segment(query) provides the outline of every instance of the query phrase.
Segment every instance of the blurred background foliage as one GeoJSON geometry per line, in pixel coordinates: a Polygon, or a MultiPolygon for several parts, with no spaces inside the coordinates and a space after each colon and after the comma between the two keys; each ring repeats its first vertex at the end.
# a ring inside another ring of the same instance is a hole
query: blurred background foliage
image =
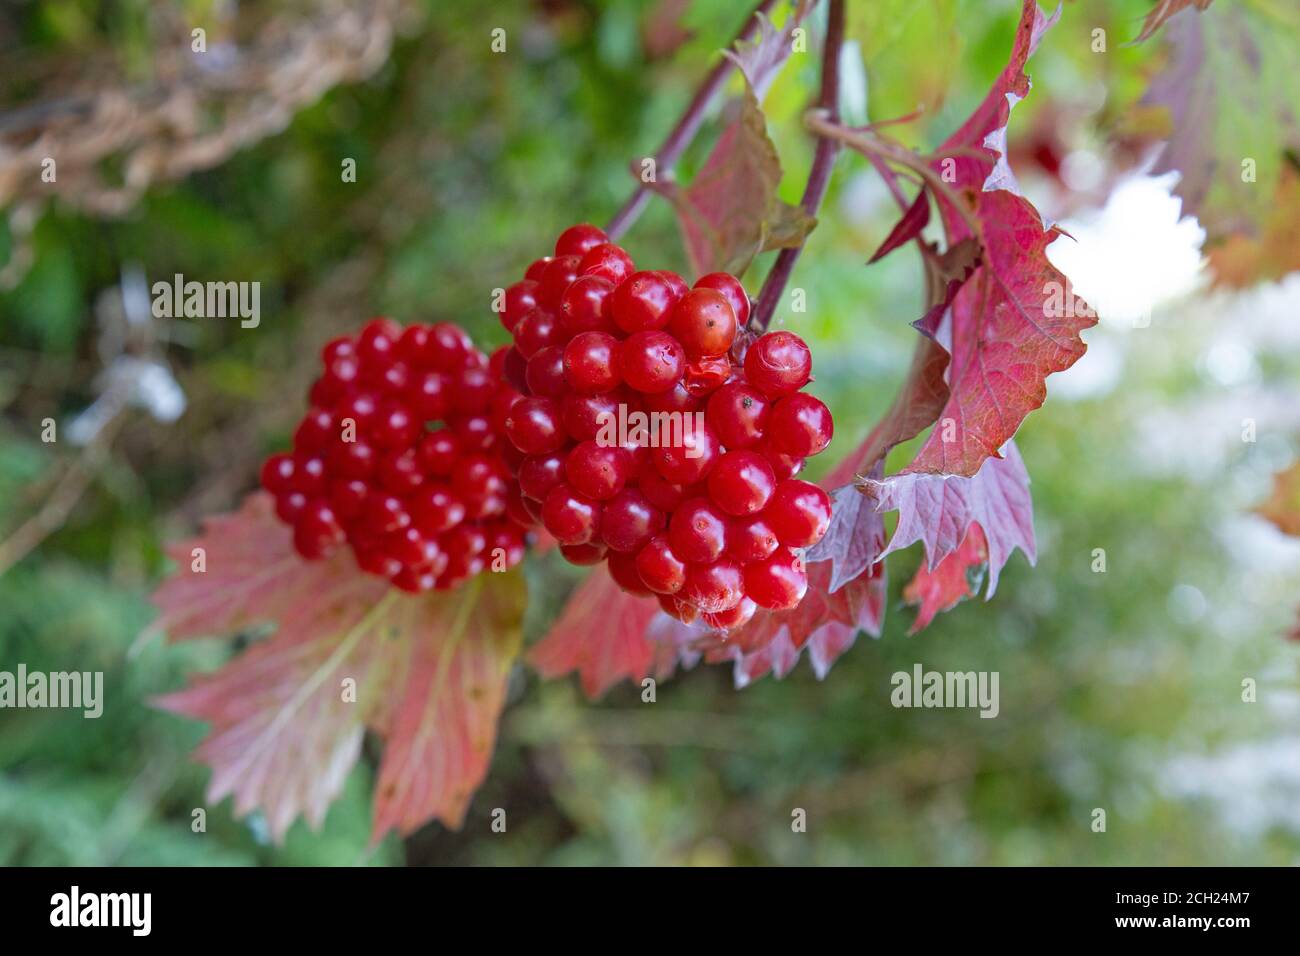
{"type": "MultiPolygon", "coordinates": [[[[1146,262],[1151,326],[1102,319],[1079,366],[1049,383],[1049,399],[1018,436],[1034,484],[1039,566],[1014,556],[992,601],[964,603],[915,637],[899,593],[920,555],[890,558],[891,603],[882,639],[862,637],[821,683],[808,668],[735,692],[727,667],[699,668],[660,686],[653,706],[628,686],[591,705],[568,680],[545,685],[518,667],[493,767],[460,833],[433,824],[410,839],[367,846],[371,767],[362,763],[318,835],[297,824],[283,847],[269,845],[259,819],[232,820],[230,803],[207,808],[207,832],[191,831],[208,773],[186,758],[204,728],[149,708],[149,698],[230,657],[237,641],[172,647],[137,638],[152,617],[146,596],[165,569],[159,545],[252,490],[261,457],[288,443],[321,343],[379,312],[407,321],[453,319],[493,347],[506,339],[488,304],[570,222],[606,220],[630,190],[629,162],[656,147],[745,10],[720,0],[543,0],[484,5],[470,2],[18,1],[0,11],[0,193],[9,208],[0,254],[0,669],[104,670],[106,707],[99,721],[61,710],[0,710],[0,861],[8,864],[789,863],[1097,864],[1294,863],[1300,860],[1300,746],[1295,648],[1282,639],[1293,618],[1300,549],[1249,512],[1296,450],[1300,339],[1294,329],[1297,277],[1241,290],[1213,288],[1200,266],[1199,237],[1162,184],[1139,176],[1144,144],[1127,121],[1162,53],[1160,41],[1126,48],[1150,6],[1142,0],[1073,1],[1030,64],[1036,90],[1012,115],[1012,161],[1034,203],[1072,229],[1082,270],[1122,282],[1112,257],[1127,241],[1146,262]],[[261,283],[262,324],[253,330],[227,319],[138,321],[140,285],[174,276],[261,283]],[[14,173],[13,152],[36,145],[51,116],[64,118],[75,146],[84,117],[125,116],[143,124],[141,137],[46,182],[14,173]],[[892,709],[889,676],[920,661],[929,669],[1000,671],[1001,715],[892,709]],[[126,355],[167,373],[161,385],[142,387],[82,449],[66,438],[71,422],[114,390],[108,368],[126,355]],[[491,808],[508,809],[508,835],[490,832],[491,808]],[[507,53],[490,52],[490,28],[507,30],[507,53]],[[808,833],[791,833],[793,808],[808,811],[808,833]],[[1257,680],[1259,703],[1242,703],[1242,679],[1257,680]],[[117,95],[126,113],[97,112],[94,103],[117,95]],[[41,442],[44,418],[59,422],[60,441],[41,442]],[[191,53],[192,28],[206,29],[207,52],[191,53]],[[1107,810],[1107,833],[1091,832],[1093,808],[1107,810]],[[1242,419],[1258,421],[1258,440],[1242,441],[1242,419]],[[1094,29],[1107,30],[1107,53],[1092,51],[1094,29]],[[356,182],[341,181],[343,160],[356,160],[356,182]]],[[[921,303],[920,265],[911,249],[863,267],[897,216],[882,185],[862,160],[845,154],[793,284],[807,290],[808,313],[777,316],[813,342],[818,389],[837,415],[837,440],[822,469],[859,441],[903,379],[921,303]]],[[[923,111],[895,133],[913,145],[934,144],[961,122],[1005,64],[1018,11],[1012,0],[852,0],[850,94],[876,121],[923,111]]],[[[812,149],[798,122],[817,81],[816,51],[794,56],[764,104],[786,171],[784,199],[798,200],[812,149]]],[[[638,260],[685,268],[670,208],[656,199],[626,242],[638,260]]],[[[576,569],[533,561],[533,637],[553,618],[576,569]]],[[[678,170],[688,180],[719,126],[716,114],[678,170]]],[[[755,293],[769,259],[761,257],[745,278],[755,293]]]]}

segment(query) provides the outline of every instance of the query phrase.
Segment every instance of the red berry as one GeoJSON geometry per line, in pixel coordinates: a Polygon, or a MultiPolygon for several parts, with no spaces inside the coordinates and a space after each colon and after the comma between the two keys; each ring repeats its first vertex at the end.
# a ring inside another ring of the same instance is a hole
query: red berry
{"type": "Polygon", "coordinates": [[[615,286],[606,278],[595,276],[580,276],[565,290],[559,302],[559,320],[567,336],[590,331],[614,331],[606,315],[607,301],[615,286]]]}
{"type": "Polygon", "coordinates": [[[545,268],[552,260],[553,256],[544,256],[532,262],[527,269],[525,273],[525,279],[533,281],[539,281],[545,268]]]}
{"type": "Polygon", "coordinates": [[[600,527],[601,507],[599,503],[582,495],[569,486],[561,484],[547,495],[542,507],[542,521],[547,531],[561,544],[569,545],[584,544],[596,538],[600,527]]]}
{"type": "Polygon", "coordinates": [[[429,364],[432,356],[433,338],[430,326],[419,324],[412,324],[403,329],[397,341],[395,353],[397,358],[412,368],[421,368],[429,364]]]}
{"type": "Polygon", "coordinates": [[[686,497],[685,489],[682,485],[669,482],[661,476],[652,460],[647,460],[638,468],[637,486],[653,506],[666,513],[674,511],[686,497]]]}
{"type": "Polygon", "coordinates": [[[687,625],[694,623],[699,616],[699,611],[694,605],[668,594],[661,594],[656,598],[662,610],[666,613],[687,625]]]}
{"type": "Polygon", "coordinates": [[[336,479],[331,482],[328,498],[329,504],[340,521],[346,524],[350,523],[359,515],[370,492],[369,486],[366,482],[355,479],[336,479]]]}
{"type": "Polygon", "coordinates": [[[520,465],[517,471],[517,477],[522,495],[538,501],[544,500],[551,490],[561,484],[564,480],[566,455],[558,452],[549,454],[527,456],[520,465]]]}
{"type": "Polygon", "coordinates": [[[524,359],[529,358],[541,349],[550,346],[563,344],[565,337],[554,314],[548,310],[536,307],[522,318],[514,331],[515,347],[524,359]]]}
{"type": "Polygon", "coordinates": [[[338,442],[328,451],[326,461],[330,472],[340,478],[367,480],[373,472],[377,456],[374,448],[364,441],[338,442]]]}
{"type": "Polygon", "coordinates": [[[564,426],[569,436],[574,440],[582,441],[596,438],[607,421],[617,421],[619,406],[624,397],[617,392],[609,392],[604,394],[586,395],[570,393],[563,398],[561,404],[561,413],[564,426]]]}
{"type": "Polygon", "coordinates": [[[512,333],[521,319],[537,305],[538,282],[525,279],[512,285],[505,290],[500,315],[501,324],[512,333]]]}
{"type": "Polygon", "coordinates": [[[727,299],[733,310],[738,327],[743,327],[748,320],[750,312],[750,300],[741,283],[733,276],[724,272],[717,272],[707,274],[699,278],[694,285],[694,289],[709,288],[721,292],[727,299]]]}
{"type": "Polygon", "coordinates": [[[691,485],[703,480],[721,455],[721,447],[712,429],[692,418],[679,427],[669,422],[653,436],[651,457],[661,476],[669,482],[684,485],[691,485]]]}
{"type": "Polygon", "coordinates": [[[381,457],[378,466],[378,476],[383,489],[399,496],[410,494],[424,483],[425,475],[420,465],[416,452],[410,448],[400,452],[389,452],[381,457]]]}
{"type": "Polygon", "coordinates": [[[529,392],[534,395],[555,398],[562,396],[569,389],[565,377],[564,357],[568,347],[549,346],[536,352],[528,361],[526,371],[526,384],[529,392]]]}
{"type": "Polygon", "coordinates": [[[261,467],[260,478],[261,487],[275,496],[291,490],[294,473],[294,465],[293,458],[286,454],[276,454],[267,458],[261,467]]]}
{"type": "Polygon", "coordinates": [[[442,373],[431,371],[413,373],[409,380],[403,396],[405,402],[417,418],[424,421],[441,419],[445,417],[450,407],[449,397],[451,389],[447,376],[442,373]]]}
{"type": "Polygon", "coordinates": [[[724,295],[715,289],[703,288],[689,291],[679,299],[673,308],[668,329],[680,342],[690,360],[721,356],[729,350],[737,332],[737,321],[734,311],[724,295]]]}
{"type": "Polygon", "coordinates": [[[732,630],[743,626],[753,617],[757,610],[757,604],[748,597],[743,597],[740,602],[730,609],[718,612],[703,614],[702,618],[705,624],[718,630],[732,630]]]}
{"type": "Polygon", "coordinates": [[[703,407],[703,403],[700,398],[691,394],[687,388],[684,382],[679,382],[671,388],[661,392],[641,396],[644,409],[647,413],[660,412],[674,412],[685,413],[697,411],[703,407]]]}
{"type": "Polygon", "coordinates": [[[276,514],[284,523],[293,524],[306,507],[308,500],[303,493],[295,490],[290,490],[276,496],[276,514]]]}
{"type": "Polygon", "coordinates": [[[498,570],[498,562],[508,569],[519,564],[525,556],[525,542],[522,531],[508,524],[498,524],[488,531],[487,552],[493,564],[493,570],[498,570]]]}
{"type": "Polygon", "coordinates": [[[634,272],[633,260],[623,249],[611,242],[590,248],[584,255],[579,265],[580,275],[598,276],[606,279],[616,286],[634,272]]]}
{"type": "Polygon", "coordinates": [[[665,514],[652,505],[641,491],[633,488],[625,488],[603,505],[601,520],[601,538],[613,552],[633,553],[637,551],[665,526],[665,514]]]}
{"type": "Polygon", "coordinates": [[[674,552],[688,562],[706,564],[714,561],[722,555],[726,542],[727,516],[706,498],[694,498],[683,503],[671,516],[668,527],[668,539],[674,552]]]}
{"type": "Polygon", "coordinates": [[[685,367],[685,354],[680,343],[668,333],[657,331],[640,331],[629,336],[622,344],[620,356],[620,366],[624,380],[635,390],[646,393],[658,393],[672,388],[682,377],[685,367]]]}
{"type": "Polygon", "coordinates": [[[772,610],[788,610],[798,606],[807,590],[807,576],[800,556],[787,548],[780,548],[766,559],[747,565],[744,570],[744,585],[746,593],[757,605],[772,610]]]}
{"type": "Polygon", "coordinates": [[[613,335],[599,331],[587,331],[576,335],[563,349],[563,375],[569,386],[579,393],[602,393],[610,391],[620,383],[622,376],[619,359],[620,353],[620,343],[613,335]]]}
{"type": "Polygon", "coordinates": [[[295,548],[302,557],[313,560],[325,557],[346,539],[344,532],[328,503],[323,500],[315,500],[306,504],[294,523],[293,539],[295,548]]]}
{"type": "Polygon", "coordinates": [[[526,359],[517,347],[511,346],[506,351],[502,363],[501,375],[508,384],[518,391],[522,392],[526,390],[526,359]]]}
{"type": "Polygon", "coordinates": [[[411,517],[402,498],[391,494],[376,493],[369,496],[363,506],[361,516],[362,521],[367,528],[377,532],[389,532],[399,530],[410,525],[411,517]]]}
{"type": "Polygon", "coordinates": [[[829,495],[817,485],[798,479],[792,479],[779,482],[764,514],[769,524],[782,544],[791,548],[811,547],[823,538],[830,524],[832,510],[829,495]]]}
{"type": "Polygon", "coordinates": [[[644,583],[637,568],[637,553],[622,553],[615,551],[611,551],[607,554],[608,568],[611,577],[623,590],[629,593],[641,596],[649,596],[654,593],[644,583]]]}
{"type": "Polygon", "coordinates": [[[747,380],[769,397],[775,398],[798,391],[809,381],[811,370],[811,353],[801,337],[787,331],[776,331],[764,334],[750,345],[745,356],[744,367],[747,380]]]}
{"type": "Polygon", "coordinates": [[[382,364],[391,361],[394,356],[396,345],[402,333],[402,329],[398,324],[387,318],[374,318],[365,325],[358,337],[356,352],[362,363],[371,363],[382,364]]]}
{"type": "Polygon", "coordinates": [[[668,324],[672,307],[680,296],[666,277],[661,272],[635,272],[626,278],[615,290],[609,305],[609,316],[619,328],[628,333],[664,329],[668,324]]]}
{"type": "Polygon", "coordinates": [[[419,425],[407,407],[397,402],[390,401],[382,405],[373,425],[370,429],[370,437],[379,449],[400,449],[408,446],[417,438],[419,425]]]}
{"type": "Polygon", "coordinates": [[[749,450],[735,450],[722,455],[710,472],[707,480],[710,499],[724,511],[734,516],[744,516],[762,511],[772,496],[777,483],[771,467],[762,455],[749,450]]]}
{"type": "Polygon", "coordinates": [[[409,567],[402,567],[399,571],[391,576],[392,583],[401,590],[414,594],[424,593],[436,587],[437,576],[430,570],[419,570],[409,567]]]}
{"type": "Polygon", "coordinates": [[[323,347],[321,352],[322,364],[327,367],[337,358],[346,357],[354,357],[356,353],[356,344],[351,337],[341,336],[331,340],[323,347]]]}
{"type": "Polygon", "coordinates": [[[430,327],[430,355],[429,366],[438,371],[456,371],[472,363],[476,352],[472,340],[459,326],[449,322],[438,322],[430,327]]]}
{"type": "Polygon", "coordinates": [[[606,558],[608,549],[603,543],[588,542],[574,545],[561,545],[559,549],[561,553],[569,563],[580,566],[588,566],[598,564],[606,558]]]}
{"type": "Polygon", "coordinates": [[[439,476],[449,475],[454,464],[461,453],[460,441],[450,429],[440,428],[423,435],[417,447],[417,454],[425,471],[432,475],[439,476]]]}
{"type": "Polygon", "coordinates": [[[689,287],[680,275],[670,270],[657,270],[656,274],[660,276],[668,285],[675,299],[679,299],[689,291],[689,287]]]}
{"type": "Polygon", "coordinates": [[[706,420],[716,433],[721,443],[728,449],[740,449],[752,447],[763,437],[769,415],[769,403],[759,390],[744,382],[734,381],[720,387],[709,399],[706,411],[706,420]]]}
{"type": "Polygon", "coordinates": [[[306,414],[295,431],[292,445],[297,452],[312,453],[324,450],[336,434],[333,415],[328,409],[312,408],[306,414]]]}
{"type": "Polygon", "coordinates": [[[561,424],[558,405],[550,398],[530,398],[518,400],[512,408],[505,424],[506,434],[518,449],[526,454],[540,454],[556,451],[564,445],[566,436],[561,424]]]}
{"type": "Polygon", "coordinates": [[[474,415],[459,415],[451,417],[450,424],[463,448],[475,450],[486,450],[495,443],[496,436],[492,419],[482,414],[474,415]]]}
{"type": "Polygon", "coordinates": [[[754,447],[768,460],[778,481],[795,477],[801,472],[805,463],[804,458],[799,456],[783,454],[772,449],[770,442],[770,437],[766,436],[754,447]]]}
{"type": "Polygon", "coordinates": [[[592,440],[580,443],[571,450],[566,460],[565,471],[568,483],[583,495],[596,500],[605,500],[620,492],[633,470],[633,464],[628,452],[618,446],[604,446],[592,440]]]}
{"type": "Polygon", "coordinates": [[[438,483],[428,485],[411,497],[409,501],[413,524],[425,535],[434,537],[460,524],[465,518],[466,510],[464,505],[446,484],[438,483]]]}
{"type": "Polygon", "coordinates": [[[562,255],[553,259],[543,270],[536,293],[539,304],[551,311],[558,310],[564,293],[578,276],[578,268],[581,256],[573,255],[562,255]]]}
{"type": "Polygon", "coordinates": [[[727,356],[716,356],[696,360],[687,364],[683,380],[683,384],[688,394],[698,399],[706,398],[734,377],[735,370],[727,356]]]}
{"type": "Polygon", "coordinates": [[[350,395],[336,406],[334,410],[336,436],[345,441],[355,441],[360,434],[368,432],[378,419],[379,409],[375,396],[367,392],[357,392],[350,395]]]}
{"type": "Polygon", "coordinates": [[[608,243],[610,239],[605,232],[594,225],[586,224],[579,224],[570,227],[561,234],[556,243],[555,252],[556,257],[573,255],[581,256],[596,247],[608,243]]]}
{"type": "Polygon", "coordinates": [[[727,558],[722,558],[710,564],[689,564],[687,569],[685,582],[679,596],[697,607],[702,613],[711,614],[727,611],[739,604],[745,595],[745,577],[743,569],[738,563],[727,558]]]}
{"type": "Polygon", "coordinates": [[[680,590],[685,581],[686,563],[679,558],[673,550],[666,535],[661,534],[654,536],[636,555],[636,567],[646,587],[659,594],[671,594],[680,590]]]}
{"type": "Polygon", "coordinates": [[[833,421],[829,409],[818,398],[800,392],[782,399],[773,407],[769,423],[769,440],[773,450],[780,453],[800,457],[818,454],[828,446],[833,435],[833,421]]]}
{"type": "Polygon", "coordinates": [[[774,552],[780,544],[778,537],[764,514],[756,514],[732,520],[728,525],[726,536],[726,553],[744,565],[763,560],[774,552]]]}

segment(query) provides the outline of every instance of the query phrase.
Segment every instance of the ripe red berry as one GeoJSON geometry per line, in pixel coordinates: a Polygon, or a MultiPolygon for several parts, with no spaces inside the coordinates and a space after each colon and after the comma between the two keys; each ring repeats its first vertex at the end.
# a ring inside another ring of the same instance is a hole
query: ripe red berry
{"type": "Polygon", "coordinates": [[[680,593],[681,598],[688,601],[705,614],[716,614],[736,607],[745,595],[745,574],[740,564],[726,557],[709,564],[690,564],[687,568],[685,582],[680,593]]]}
{"type": "Polygon", "coordinates": [[[541,275],[536,293],[539,304],[549,310],[554,311],[558,310],[563,295],[578,276],[578,268],[581,256],[573,255],[562,255],[555,258],[547,264],[541,275]]]}
{"type": "Polygon", "coordinates": [[[514,331],[515,347],[524,359],[530,358],[540,349],[554,345],[562,345],[566,339],[554,314],[550,311],[539,307],[528,312],[520,321],[514,331]]]}
{"type": "Polygon", "coordinates": [[[571,336],[590,331],[613,331],[614,327],[606,315],[608,299],[615,287],[611,281],[599,276],[579,276],[563,293],[559,302],[559,320],[566,334],[571,336]]]}
{"type": "Polygon", "coordinates": [[[425,487],[409,499],[413,524],[424,534],[431,537],[436,536],[460,524],[466,517],[465,505],[446,484],[436,483],[425,487]]]}
{"type": "Polygon", "coordinates": [[[644,393],[658,393],[672,388],[682,377],[685,366],[685,353],[679,342],[668,333],[657,331],[640,331],[629,336],[622,344],[620,355],[620,366],[623,378],[631,388],[644,393]]]}
{"type": "Polygon", "coordinates": [[[716,356],[694,360],[687,364],[682,383],[688,395],[698,399],[705,399],[731,379],[734,371],[729,358],[725,356],[716,356]]]}
{"type": "Polygon", "coordinates": [[[566,438],[560,419],[558,406],[553,399],[541,397],[531,397],[518,400],[511,409],[506,421],[506,434],[518,449],[526,454],[543,454],[557,450],[564,445],[566,438]]]}
{"type": "Polygon", "coordinates": [[[327,502],[320,499],[306,503],[295,521],[293,537],[295,548],[301,556],[310,560],[320,559],[328,555],[345,540],[345,533],[327,502]]]}
{"type": "Polygon", "coordinates": [[[561,545],[559,549],[561,553],[569,563],[580,566],[586,566],[598,564],[607,558],[608,550],[604,543],[591,542],[573,545],[561,545]]]}
{"type": "Polygon", "coordinates": [[[619,405],[625,398],[617,391],[602,394],[586,395],[570,393],[565,396],[561,403],[562,420],[569,437],[577,441],[582,441],[596,438],[605,422],[617,420],[619,405]]]}
{"type": "Polygon", "coordinates": [[[501,324],[512,333],[520,320],[537,305],[538,282],[525,279],[512,285],[505,290],[500,315],[501,324]]]}
{"type": "Polygon", "coordinates": [[[356,354],[363,364],[370,362],[387,362],[393,357],[397,342],[402,333],[401,326],[389,319],[380,317],[370,320],[362,329],[357,341],[356,354]]]}
{"type": "Polygon", "coordinates": [[[639,489],[625,488],[605,503],[602,509],[601,524],[601,538],[613,552],[635,553],[665,526],[665,514],[652,505],[639,489]]]}
{"type": "Polygon", "coordinates": [[[679,382],[671,388],[661,392],[640,395],[643,408],[647,413],[660,412],[668,412],[687,413],[700,410],[703,406],[703,402],[698,397],[691,395],[684,382],[679,382]]]}
{"type": "Polygon", "coordinates": [[[745,355],[744,368],[748,382],[768,396],[774,398],[793,393],[802,388],[809,380],[811,372],[811,353],[801,337],[787,331],[777,331],[764,334],[750,345],[745,355]]]}
{"type": "Polygon", "coordinates": [[[331,473],[341,478],[365,480],[369,479],[373,472],[377,456],[374,447],[364,442],[338,442],[327,452],[326,463],[331,473]]]}
{"type": "Polygon", "coordinates": [[[706,564],[714,561],[722,555],[726,543],[727,515],[706,498],[694,498],[683,503],[673,513],[668,524],[668,539],[674,552],[688,562],[706,564]]]}
{"type": "Polygon", "coordinates": [[[654,593],[645,584],[637,568],[637,554],[611,551],[607,555],[609,573],[614,580],[624,591],[641,596],[649,596],[654,593]]]}
{"type": "Polygon", "coordinates": [[[638,469],[637,486],[650,502],[654,506],[667,514],[673,512],[686,498],[685,486],[669,482],[661,476],[652,459],[643,463],[638,469]]]}
{"type": "Polygon", "coordinates": [[[260,482],[262,487],[273,495],[277,495],[289,491],[292,485],[294,473],[294,465],[293,458],[286,454],[276,454],[267,458],[262,466],[260,474],[260,482]]]}
{"type": "Polygon", "coordinates": [[[665,594],[659,594],[657,598],[660,607],[666,613],[687,625],[693,624],[699,616],[699,611],[694,605],[684,600],[680,600],[673,595],[665,594]]]}
{"type": "Polygon", "coordinates": [[[756,514],[734,519],[728,523],[725,552],[743,565],[762,560],[774,552],[780,544],[778,537],[764,514],[756,514]]]}
{"type": "Polygon", "coordinates": [[[610,317],[616,326],[627,333],[664,329],[668,324],[672,307],[680,296],[667,278],[661,272],[635,272],[626,278],[615,290],[609,305],[610,317]]]}
{"type": "Polygon", "coordinates": [[[798,393],[782,399],[773,407],[769,424],[769,439],[772,449],[779,453],[802,457],[818,454],[828,446],[833,436],[833,419],[827,406],[814,396],[798,393]]]}
{"type": "Polygon", "coordinates": [[[718,630],[732,630],[743,626],[753,617],[757,610],[757,606],[753,600],[748,597],[743,597],[740,602],[728,610],[712,613],[703,614],[702,619],[707,625],[718,630]]]}
{"type": "Polygon", "coordinates": [[[756,452],[745,450],[735,450],[722,455],[710,472],[707,479],[709,496],[718,507],[732,516],[745,516],[762,511],[772,497],[777,484],[771,467],[764,457],[756,452]]]}
{"type": "Polygon", "coordinates": [[[800,556],[787,548],[780,548],[766,559],[747,565],[744,570],[744,586],[746,594],[759,606],[773,610],[788,610],[798,606],[807,590],[807,577],[800,556]]]}
{"type": "Polygon", "coordinates": [[[749,448],[757,444],[764,435],[769,415],[769,402],[757,389],[743,381],[734,381],[720,387],[709,399],[706,411],[706,420],[716,433],[721,443],[728,449],[738,449],[749,448]]]}
{"type": "Polygon", "coordinates": [[[651,459],[662,477],[668,482],[683,485],[693,485],[703,480],[721,455],[721,448],[714,432],[706,423],[701,426],[696,419],[689,419],[690,427],[676,427],[670,421],[652,439],[651,459]]]}
{"type": "Polygon", "coordinates": [[[562,483],[564,479],[566,455],[562,453],[527,456],[518,467],[517,476],[521,492],[525,496],[538,501],[544,500],[550,491],[562,483]]]}
{"type": "Polygon", "coordinates": [[[579,224],[570,227],[561,234],[556,243],[555,252],[556,257],[573,255],[581,256],[596,247],[608,243],[610,239],[605,232],[594,225],[586,224],[579,224]]]}
{"type": "Polygon", "coordinates": [[[542,521],[545,528],[560,544],[569,545],[585,544],[596,538],[600,528],[601,508],[599,503],[582,495],[568,485],[560,484],[547,495],[542,508],[542,521]]]}
{"type": "Polygon", "coordinates": [[[580,493],[595,500],[604,500],[612,497],[622,490],[633,469],[633,463],[627,451],[617,446],[603,446],[592,440],[579,443],[570,451],[565,464],[565,472],[569,484],[580,493]]]}
{"type": "Polygon", "coordinates": [[[543,256],[530,264],[525,273],[525,279],[533,281],[539,281],[545,268],[552,260],[554,256],[543,256]]]}
{"type": "Polygon", "coordinates": [[[426,421],[444,418],[449,409],[451,386],[446,374],[432,371],[414,373],[410,378],[403,395],[404,402],[410,408],[417,418],[426,421]]]}
{"type": "Polygon", "coordinates": [[[526,384],[529,392],[535,396],[559,398],[569,389],[565,378],[564,357],[568,347],[549,346],[536,352],[528,361],[526,369],[526,384]]]}
{"type": "Polygon", "coordinates": [[[830,524],[832,513],[830,496],[817,485],[798,479],[792,479],[779,482],[764,515],[782,544],[791,548],[811,547],[823,538],[830,524]]]}
{"type": "Polygon", "coordinates": [[[600,331],[586,331],[575,336],[563,349],[563,374],[569,387],[584,394],[609,392],[621,382],[622,376],[620,364],[620,343],[613,335],[600,331]]]}
{"type": "Polygon", "coordinates": [[[579,265],[579,274],[585,276],[597,276],[608,279],[615,287],[635,271],[633,260],[623,249],[610,242],[590,248],[584,255],[579,265]]]}
{"type": "Polygon", "coordinates": [[[661,534],[654,536],[636,555],[636,567],[646,587],[659,594],[672,594],[680,590],[685,580],[686,564],[673,550],[666,535],[661,534]]]}
{"type": "Polygon", "coordinates": [[[716,272],[707,274],[699,278],[694,285],[695,289],[707,288],[716,290],[722,293],[732,307],[738,327],[743,327],[748,320],[750,312],[750,300],[740,281],[728,273],[716,272]]]}
{"type": "Polygon", "coordinates": [[[699,288],[688,292],[679,299],[673,308],[668,329],[682,345],[689,359],[694,360],[722,355],[729,350],[737,332],[737,321],[734,311],[725,296],[715,289],[699,288]]]}

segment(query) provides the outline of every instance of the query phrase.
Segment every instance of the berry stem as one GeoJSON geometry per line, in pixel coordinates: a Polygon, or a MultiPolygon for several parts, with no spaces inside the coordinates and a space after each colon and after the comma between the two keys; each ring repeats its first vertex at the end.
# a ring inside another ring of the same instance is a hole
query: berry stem
{"type": "MultiPolygon", "coordinates": [[[[686,110],[653,156],[656,176],[668,174],[699,130],[706,110],[727,79],[734,64],[730,57],[723,56],[708,74],[690,102],[686,110]]],[[[641,180],[637,188],[611,220],[605,230],[612,241],[618,240],[637,219],[651,195],[649,184],[641,180]]],[[[758,30],[763,17],[769,15],[778,0],[763,0],[750,14],[730,46],[749,40],[758,30]]]]}
{"type": "MultiPolygon", "coordinates": [[[[840,86],[839,62],[845,23],[844,0],[829,0],[827,33],[824,46],[818,110],[837,123],[840,86]]],[[[792,248],[782,249],[764,282],[750,320],[750,329],[758,335],[766,330],[802,251],[802,244],[792,248]]],[[[838,140],[821,135],[817,141],[814,157],[801,203],[802,210],[810,217],[815,217],[825,195],[834,161],[840,147],[838,140]]]]}

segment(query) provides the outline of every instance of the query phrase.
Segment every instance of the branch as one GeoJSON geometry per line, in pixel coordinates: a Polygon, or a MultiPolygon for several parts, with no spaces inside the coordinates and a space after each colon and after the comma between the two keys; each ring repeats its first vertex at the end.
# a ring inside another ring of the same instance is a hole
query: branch
{"type": "MultiPolygon", "coordinates": [[[[839,63],[844,30],[844,0],[830,0],[827,33],[824,44],[821,83],[818,107],[832,122],[837,122],[840,84],[839,63]]],[[[802,245],[781,250],[762,287],[750,321],[750,329],[759,335],[766,329],[802,250],[802,245]]],[[[827,188],[833,163],[840,145],[837,140],[825,136],[818,138],[815,154],[801,203],[802,210],[810,217],[816,216],[827,188]]]]}
{"type": "MultiPolygon", "coordinates": [[[[723,86],[734,64],[730,57],[723,56],[710,72],[696,92],[684,113],[653,156],[656,175],[669,172],[698,132],[709,104],[723,86]]],[[[605,230],[612,241],[620,238],[639,216],[651,194],[649,184],[642,182],[610,221],[605,230]]],[[[778,0],[762,0],[750,15],[728,49],[750,38],[758,31],[763,18],[767,16],[778,0]]]]}

